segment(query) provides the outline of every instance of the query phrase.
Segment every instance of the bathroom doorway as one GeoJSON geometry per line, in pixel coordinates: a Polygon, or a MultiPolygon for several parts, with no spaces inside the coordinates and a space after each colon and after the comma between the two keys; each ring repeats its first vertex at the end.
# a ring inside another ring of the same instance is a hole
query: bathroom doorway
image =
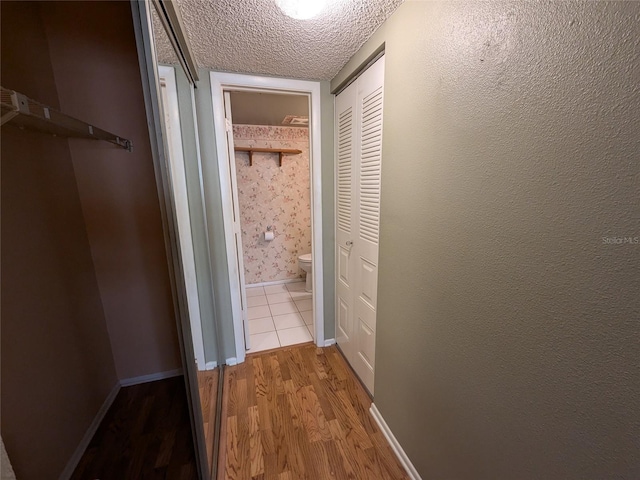
{"type": "Polygon", "coordinates": [[[324,346],[321,209],[319,83],[211,72],[211,80],[218,159],[228,159],[219,163],[223,209],[237,361],[243,362],[245,354],[312,340],[319,346],[324,346]],[[311,274],[312,292],[306,292],[305,274],[300,265],[311,274]],[[280,110],[273,105],[279,100],[287,100],[280,102],[292,111],[280,110]],[[311,261],[299,261],[298,256],[308,254],[311,261]],[[272,107],[259,108],[261,102],[272,107]]]}
{"type": "Polygon", "coordinates": [[[225,103],[230,102],[234,153],[230,167],[235,170],[235,188],[238,200],[237,214],[240,224],[240,248],[242,255],[247,318],[245,326],[245,345],[247,353],[251,353],[313,341],[313,329],[311,257],[312,252],[308,119],[309,103],[307,95],[291,95],[276,93],[241,91],[232,91],[225,94],[225,103]]]}

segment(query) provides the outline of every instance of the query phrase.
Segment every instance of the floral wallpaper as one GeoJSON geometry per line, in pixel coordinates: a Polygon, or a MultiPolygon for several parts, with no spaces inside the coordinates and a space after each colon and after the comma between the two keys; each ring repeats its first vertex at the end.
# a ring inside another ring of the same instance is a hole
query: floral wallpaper
{"type": "Polygon", "coordinates": [[[246,147],[285,148],[301,149],[303,153],[296,155],[285,155],[280,168],[277,153],[253,153],[253,166],[249,166],[249,153],[236,152],[235,156],[246,284],[251,284],[304,277],[304,272],[299,269],[297,257],[302,254],[311,252],[311,224],[308,128],[241,125],[233,125],[234,145],[246,147]],[[274,240],[265,242],[264,233],[271,224],[274,232],[274,240]]]}

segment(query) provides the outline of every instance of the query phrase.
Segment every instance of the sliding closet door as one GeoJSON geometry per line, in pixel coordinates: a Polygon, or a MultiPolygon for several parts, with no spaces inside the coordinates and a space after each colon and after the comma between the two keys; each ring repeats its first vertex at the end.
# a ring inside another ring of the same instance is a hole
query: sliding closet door
{"type": "Polygon", "coordinates": [[[378,251],[380,205],[384,56],[368,69],[347,89],[336,97],[337,225],[336,229],[337,279],[337,340],[349,362],[372,394],[374,386],[376,313],[377,301],[378,251]],[[349,111],[356,114],[349,117],[349,111]]]}

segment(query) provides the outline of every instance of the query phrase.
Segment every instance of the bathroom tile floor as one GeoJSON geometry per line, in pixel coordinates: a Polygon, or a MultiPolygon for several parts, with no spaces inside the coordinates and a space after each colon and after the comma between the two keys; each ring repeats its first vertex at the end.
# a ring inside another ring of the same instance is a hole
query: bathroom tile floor
{"type": "Polygon", "coordinates": [[[305,281],[293,283],[246,288],[250,338],[250,348],[246,353],[253,353],[270,349],[313,341],[313,327],[312,294],[305,291],[305,281]]]}

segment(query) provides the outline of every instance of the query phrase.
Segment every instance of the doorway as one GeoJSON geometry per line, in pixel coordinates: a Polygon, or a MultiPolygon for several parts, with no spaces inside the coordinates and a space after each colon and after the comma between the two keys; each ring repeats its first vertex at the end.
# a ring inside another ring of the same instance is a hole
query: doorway
{"type": "Polygon", "coordinates": [[[322,254],[321,154],[320,139],[320,83],[315,82],[213,72],[211,78],[216,146],[223,204],[223,218],[231,300],[236,356],[237,363],[244,361],[247,345],[250,345],[247,292],[245,288],[239,204],[234,157],[232,116],[231,111],[231,92],[267,93],[280,95],[305,96],[308,100],[309,130],[308,128],[312,257],[312,270],[313,295],[311,304],[313,315],[313,337],[316,345],[324,347],[323,283],[322,254]]]}
{"type": "Polygon", "coordinates": [[[304,270],[312,261],[308,116],[308,96],[258,92],[234,91],[225,93],[225,102],[230,104],[233,150],[229,149],[232,168],[235,172],[235,191],[238,199],[237,212],[240,234],[239,249],[242,257],[248,321],[245,336],[247,354],[313,341],[312,288],[312,274],[304,270]]]}

